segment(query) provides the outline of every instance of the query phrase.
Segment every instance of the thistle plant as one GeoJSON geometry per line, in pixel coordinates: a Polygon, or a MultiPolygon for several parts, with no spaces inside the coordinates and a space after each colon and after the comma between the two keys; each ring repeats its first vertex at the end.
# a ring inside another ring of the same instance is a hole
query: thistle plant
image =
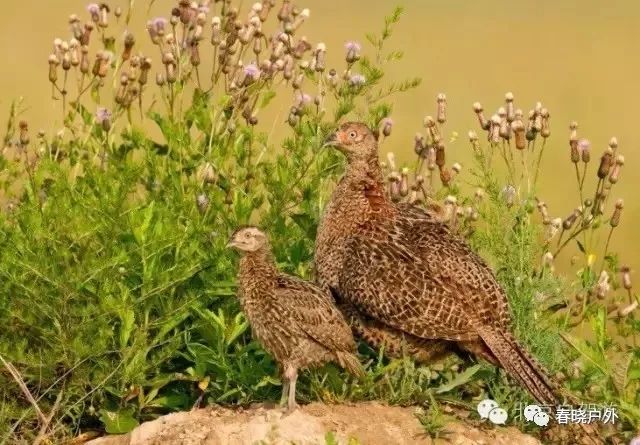
{"type": "Polygon", "coordinates": [[[18,103],[12,108],[0,161],[4,207],[0,215],[0,309],[0,322],[5,328],[0,345],[0,442],[59,440],[79,432],[128,432],[140,422],[166,412],[208,403],[244,404],[255,400],[276,399],[280,384],[273,361],[252,340],[234,295],[235,260],[223,249],[230,232],[240,224],[253,223],[268,229],[278,261],[284,270],[309,277],[316,225],[325,199],[341,168],[337,155],[320,149],[329,130],[348,114],[377,124],[390,113],[389,97],[419,84],[417,79],[390,85],[383,81],[385,66],[398,58],[385,48],[401,10],[393,12],[380,36],[372,37],[373,53],[354,41],[336,50],[343,54],[341,66],[329,66],[327,45],[312,42],[301,34],[312,13],[287,1],[263,0],[247,6],[230,0],[202,2],[178,1],[165,17],[151,18],[141,31],[131,25],[132,10],[104,3],[87,5],[86,12],[68,17],[69,36],[55,39],[46,75],[59,113],[60,129],[51,135],[34,131],[21,119],[22,109],[18,103]],[[274,98],[292,104],[288,116],[274,122],[265,111],[274,98]],[[284,138],[273,139],[271,128],[284,127],[284,138]]]}

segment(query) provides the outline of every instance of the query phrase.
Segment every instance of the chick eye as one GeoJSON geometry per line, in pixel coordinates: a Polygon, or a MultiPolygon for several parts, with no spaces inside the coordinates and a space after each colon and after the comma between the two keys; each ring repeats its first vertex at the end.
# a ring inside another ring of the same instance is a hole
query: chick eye
{"type": "Polygon", "coordinates": [[[350,131],[352,132],[349,132],[349,136],[351,139],[355,139],[355,138],[357,135],[358,134],[354,131],[350,131]]]}

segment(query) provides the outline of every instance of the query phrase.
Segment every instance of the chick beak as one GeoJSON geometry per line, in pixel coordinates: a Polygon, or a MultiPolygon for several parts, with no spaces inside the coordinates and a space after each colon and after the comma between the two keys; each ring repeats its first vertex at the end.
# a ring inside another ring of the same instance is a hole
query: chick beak
{"type": "Polygon", "coordinates": [[[337,133],[335,132],[331,132],[327,137],[324,142],[323,147],[334,147],[338,144],[337,133]]]}
{"type": "Polygon", "coordinates": [[[229,249],[235,247],[236,245],[233,239],[232,239],[226,244],[225,248],[229,249]]]}

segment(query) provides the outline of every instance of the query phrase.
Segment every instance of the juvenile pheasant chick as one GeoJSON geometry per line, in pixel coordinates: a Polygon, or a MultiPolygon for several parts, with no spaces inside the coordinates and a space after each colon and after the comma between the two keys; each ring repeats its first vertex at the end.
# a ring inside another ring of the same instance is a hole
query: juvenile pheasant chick
{"type": "Polygon", "coordinates": [[[355,354],[356,345],[349,327],[329,296],[316,286],[299,278],[278,272],[266,235],[256,227],[240,228],[232,235],[227,247],[237,249],[242,255],[239,268],[239,299],[252,328],[253,335],[276,360],[284,377],[281,405],[286,403],[290,411],[296,408],[295,387],[299,370],[320,366],[328,362],[335,362],[354,375],[362,376],[363,370],[355,354]]]}

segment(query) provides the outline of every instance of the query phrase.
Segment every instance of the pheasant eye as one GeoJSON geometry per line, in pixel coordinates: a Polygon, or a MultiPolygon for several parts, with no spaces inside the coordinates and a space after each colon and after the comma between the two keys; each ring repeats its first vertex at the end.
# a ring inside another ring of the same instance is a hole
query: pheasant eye
{"type": "Polygon", "coordinates": [[[355,138],[357,135],[355,131],[351,131],[350,133],[349,131],[349,136],[351,139],[355,139],[355,138]]]}

